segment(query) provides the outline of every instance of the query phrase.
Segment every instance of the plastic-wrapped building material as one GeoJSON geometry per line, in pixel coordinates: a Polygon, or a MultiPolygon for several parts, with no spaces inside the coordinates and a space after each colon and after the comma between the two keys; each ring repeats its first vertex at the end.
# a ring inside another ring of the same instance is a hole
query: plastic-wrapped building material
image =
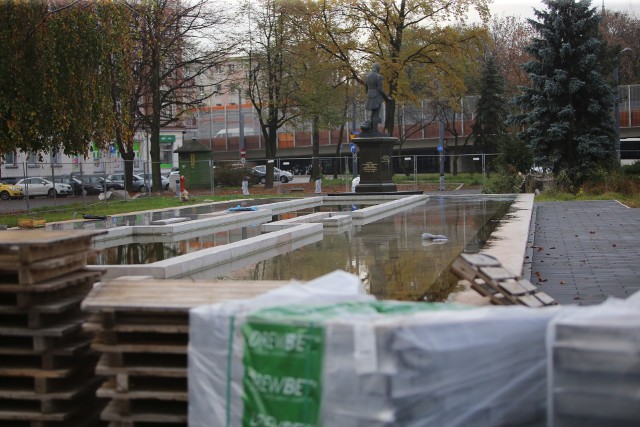
{"type": "Polygon", "coordinates": [[[266,294],[260,299],[195,308],[191,312],[189,359],[189,423],[191,427],[220,426],[308,427],[475,426],[543,426],[546,419],[546,372],[545,333],[550,320],[561,308],[489,307],[469,309],[451,305],[368,300],[361,295],[328,302],[319,297],[302,302],[286,296],[284,290],[276,301],[266,294]]]}
{"type": "Polygon", "coordinates": [[[584,427],[628,427],[640,425],[640,292],[624,300],[611,298],[602,304],[567,311],[552,321],[549,328],[548,341],[550,358],[549,369],[549,427],[579,426],[584,427]]]}

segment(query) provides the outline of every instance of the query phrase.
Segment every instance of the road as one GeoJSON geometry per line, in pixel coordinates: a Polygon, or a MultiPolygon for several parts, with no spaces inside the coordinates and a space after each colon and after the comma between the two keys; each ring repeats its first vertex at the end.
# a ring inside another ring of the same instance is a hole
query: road
{"type": "MultiPolygon", "coordinates": [[[[10,213],[24,211],[25,213],[28,209],[32,210],[37,208],[62,206],[70,204],[81,203],[83,202],[83,196],[73,196],[71,197],[60,197],[56,198],[38,197],[28,200],[28,206],[27,203],[27,199],[17,200],[7,200],[9,201],[0,200],[0,217],[2,213],[10,213]]],[[[294,175],[293,183],[304,183],[309,182],[309,175],[294,175]]],[[[88,204],[98,202],[98,196],[84,196],[84,202],[88,204]]]]}

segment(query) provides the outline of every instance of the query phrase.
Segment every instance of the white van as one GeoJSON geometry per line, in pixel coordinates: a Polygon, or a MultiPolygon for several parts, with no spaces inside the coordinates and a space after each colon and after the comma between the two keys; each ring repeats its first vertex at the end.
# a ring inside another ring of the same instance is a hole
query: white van
{"type": "MultiPolygon", "coordinates": [[[[239,128],[226,128],[228,129],[223,129],[218,132],[215,136],[215,138],[234,137],[238,137],[239,135],[239,128]]],[[[247,136],[256,135],[256,134],[253,128],[244,127],[244,136],[247,136]]]]}

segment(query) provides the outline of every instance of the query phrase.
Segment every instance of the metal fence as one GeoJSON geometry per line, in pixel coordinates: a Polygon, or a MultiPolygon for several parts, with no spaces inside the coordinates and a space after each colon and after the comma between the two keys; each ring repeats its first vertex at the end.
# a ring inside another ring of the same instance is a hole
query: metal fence
{"type": "MultiPolygon", "coordinates": [[[[186,125],[193,131],[189,136],[209,145],[212,150],[219,152],[238,152],[243,149],[248,150],[262,150],[265,146],[257,114],[250,103],[240,105],[236,104],[227,105],[205,106],[200,108],[186,125]],[[243,131],[244,141],[240,142],[239,133],[241,127],[243,131]]],[[[415,140],[438,138],[440,123],[433,110],[429,101],[424,99],[419,106],[398,104],[393,136],[407,140],[415,140]]],[[[640,85],[618,86],[620,128],[640,127],[640,85]]],[[[455,132],[461,138],[470,134],[474,119],[477,100],[476,95],[460,99],[460,110],[454,114],[450,111],[446,120],[445,138],[451,138],[455,132]]],[[[312,124],[304,122],[290,122],[278,132],[278,148],[282,149],[312,147],[312,124]]],[[[333,129],[320,131],[320,145],[337,145],[339,138],[337,127],[333,129]]],[[[362,106],[355,105],[355,121],[345,123],[345,130],[358,133],[358,126],[365,118],[365,112],[362,106]]]]}
{"type": "MultiPolygon", "coordinates": [[[[492,169],[491,164],[495,156],[480,154],[458,155],[415,155],[393,156],[394,172],[394,180],[414,189],[420,189],[438,182],[437,177],[441,176],[449,190],[464,186],[458,177],[457,173],[477,176],[476,183],[484,184],[492,169]]],[[[179,182],[175,181],[177,176],[185,176],[187,190],[198,194],[215,195],[223,190],[228,194],[229,186],[241,193],[240,183],[230,185],[218,181],[216,174],[216,168],[243,168],[247,170],[255,166],[268,164],[266,159],[258,159],[243,164],[236,160],[202,160],[182,162],[179,168],[179,175],[172,175],[172,181],[168,190],[164,190],[158,195],[179,197],[179,182]]],[[[116,168],[114,164],[105,164],[95,167],[71,164],[47,163],[38,163],[37,166],[24,162],[14,168],[12,176],[14,180],[33,177],[40,177],[55,183],[67,183],[72,175],[83,183],[99,177],[107,179],[123,174],[120,167],[116,168]]],[[[357,155],[320,157],[317,159],[324,182],[344,187],[344,192],[350,192],[353,178],[357,176],[358,164],[357,155]]],[[[274,160],[274,166],[282,171],[290,172],[297,183],[310,181],[313,158],[300,157],[298,158],[278,158],[274,160]]],[[[61,199],[58,196],[48,204],[54,209],[70,204],[78,203],[84,206],[96,203],[106,203],[98,197],[81,193],[61,199]]],[[[133,174],[146,174],[145,187],[151,188],[149,177],[151,173],[151,164],[146,162],[136,162],[133,174]]],[[[7,204],[13,204],[16,210],[25,209],[30,212],[33,206],[27,198],[21,201],[13,200],[1,202],[7,204]]],[[[274,179],[275,192],[285,193],[286,183],[274,179]]]]}

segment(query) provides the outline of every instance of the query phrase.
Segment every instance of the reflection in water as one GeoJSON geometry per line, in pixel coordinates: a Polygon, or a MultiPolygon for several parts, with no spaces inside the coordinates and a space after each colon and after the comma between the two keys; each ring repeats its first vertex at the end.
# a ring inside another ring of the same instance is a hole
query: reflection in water
{"type": "MultiPolygon", "coordinates": [[[[365,225],[354,225],[350,230],[337,234],[325,233],[321,241],[249,266],[223,277],[238,280],[310,280],[338,269],[350,272],[360,277],[368,291],[382,299],[444,301],[455,286],[457,280],[448,273],[448,266],[462,252],[477,252],[484,244],[502,216],[506,213],[513,199],[489,196],[447,198],[434,196],[423,205],[365,225]],[[448,236],[448,241],[443,244],[423,245],[422,234],[426,233],[448,236]]],[[[209,278],[217,277],[214,271],[209,278]]]]}
{"type": "MultiPolygon", "coordinates": [[[[178,241],[180,236],[154,236],[152,242],[138,242],[115,245],[111,247],[97,250],[88,260],[88,264],[101,265],[127,265],[148,264],[163,260],[172,258],[216,246],[224,245],[260,235],[260,227],[251,226],[222,231],[203,236],[187,238],[178,241]],[[165,239],[169,241],[161,241],[165,239]]],[[[141,240],[148,239],[148,236],[135,236],[133,240],[141,240]]]]}

